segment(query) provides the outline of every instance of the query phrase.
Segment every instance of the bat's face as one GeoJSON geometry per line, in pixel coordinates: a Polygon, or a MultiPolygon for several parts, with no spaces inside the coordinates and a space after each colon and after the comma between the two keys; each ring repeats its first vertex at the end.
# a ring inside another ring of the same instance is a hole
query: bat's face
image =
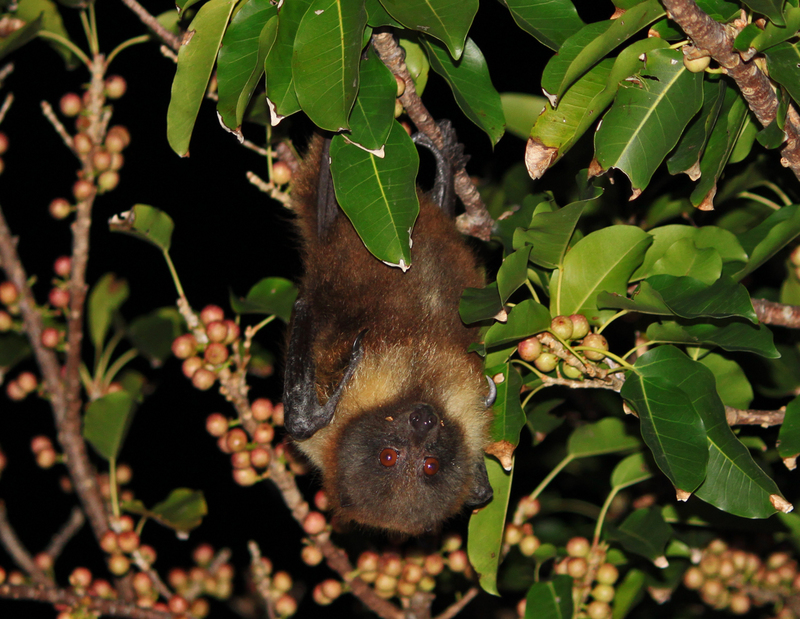
{"type": "Polygon", "coordinates": [[[329,489],[338,508],[338,515],[345,521],[354,521],[368,526],[414,535],[436,531],[444,520],[458,512],[474,495],[476,470],[483,465],[482,455],[477,457],[466,446],[462,430],[456,423],[448,422],[432,405],[415,402],[385,407],[353,416],[342,430],[337,453],[333,456],[336,486],[329,489]]]}

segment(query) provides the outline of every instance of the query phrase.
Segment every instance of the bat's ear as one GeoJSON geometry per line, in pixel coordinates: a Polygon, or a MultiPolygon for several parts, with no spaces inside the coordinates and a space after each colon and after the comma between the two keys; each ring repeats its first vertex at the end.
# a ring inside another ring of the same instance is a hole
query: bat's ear
{"type": "Polygon", "coordinates": [[[468,507],[473,507],[486,504],[493,498],[493,491],[489,481],[488,476],[483,457],[481,457],[475,468],[475,473],[470,495],[467,499],[465,503],[468,507]]]}

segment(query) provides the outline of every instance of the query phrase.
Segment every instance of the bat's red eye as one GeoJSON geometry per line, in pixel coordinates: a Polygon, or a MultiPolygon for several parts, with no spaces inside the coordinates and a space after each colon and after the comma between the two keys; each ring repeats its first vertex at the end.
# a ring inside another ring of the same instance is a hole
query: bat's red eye
{"type": "Polygon", "coordinates": [[[390,448],[386,448],[381,451],[379,458],[381,464],[387,467],[395,466],[397,460],[398,454],[394,449],[390,448]]]}
{"type": "Polygon", "coordinates": [[[439,463],[437,458],[431,457],[427,457],[424,462],[423,466],[423,470],[426,475],[433,476],[438,472],[439,468],[439,463]]]}

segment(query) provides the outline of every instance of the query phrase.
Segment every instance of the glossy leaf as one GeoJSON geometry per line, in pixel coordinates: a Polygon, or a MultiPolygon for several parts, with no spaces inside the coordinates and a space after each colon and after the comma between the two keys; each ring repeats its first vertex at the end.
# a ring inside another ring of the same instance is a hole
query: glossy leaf
{"type": "MultiPolygon", "coordinates": [[[[553,415],[550,412],[565,401],[562,399],[555,398],[547,400],[541,401],[534,399],[529,403],[525,412],[527,425],[533,437],[534,445],[538,444],[552,431],[564,423],[565,417],[553,415]]],[[[535,382],[526,381],[526,386],[532,389],[536,388],[541,380],[537,378],[535,382]]]]}
{"type": "Polygon", "coordinates": [[[36,38],[42,29],[44,19],[43,14],[39,16],[23,25],[9,34],[0,38],[0,59],[3,58],[36,38]]]}
{"type": "Polygon", "coordinates": [[[700,160],[700,178],[690,197],[692,204],[702,210],[710,210],[713,206],[713,202],[717,189],[717,182],[723,173],[747,120],[748,108],[736,88],[727,88],[724,96],[723,105],[700,160]]]}
{"type": "Polygon", "coordinates": [[[703,100],[701,110],[690,122],[680,139],[674,152],[667,161],[668,171],[672,174],[686,173],[695,180],[700,171],[699,166],[701,157],[709,140],[712,131],[718,119],[723,106],[726,81],[721,79],[716,81],[708,80],[703,82],[703,100]]]}
{"type": "Polygon", "coordinates": [[[564,257],[563,266],[553,277],[550,284],[551,310],[552,315],[584,314],[592,325],[601,325],[616,312],[608,310],[600,310],[597,302],[598,294],[624,294],[631,275],[641,263],[648,247],[652,241],[652,237],[638,227],[632,226],[614,225],[591,233],[576,243],[564,257]]]}
{"type": "Polygon", "coordinates": [[[519,246],[523,244],[532,246],[530,260],[534,263],[545,268],[556,268],[561,264],[578,221],[587,205],[602,194],[598,188],[597,195],[591,200],[585,200],[572,203],[552,213],[544,212],[535,214],[527,230],[518,230],[514,236],[514,245],[519,246]]]}
{"type": "Polygon", "coordinates": [[[132,396],[125,391],[117,391],[106,395],[90,403],[87,407],[83,422],[83,436],[92,446],[98,454],[106,460],[116,460],[133,419],[136,408],[136,404],[132,396]]]}
{"type": "Polygon", "coordinates": [[[269,277],[261,280],[252,287],[245,298],[241,299],[231,295],[230,301],[232,309],[238,314],[274,314],[286,323],[290,320],[294,303],[298,295],[297,286],[289,280],[278,277],[269,277]]]}
{"type": "Polygon", "coordinates": [[[691,277],[677,277],[670,275],[653,275],[641,283],[630,299],[617,294],[604,292],[599,295],[598,302],[602,307],[612,307],[649,314],[666,315],[673,315],[685,318],[711,317],[715,318],[744,317],[756,324],[757,319],[746,289],[725,275],[710,286],[691,277]]]}
{"type": "Polygon", "coordinates": [[[459,314],[462,321],[466,324],[471,324],[483,320],[488,320],[493,318],[504,308],[498,292],[497,282],[494,282],[481,289],[473,288],[464,289],[459,305],[459,314]]]}
{"type": "Polygon", "coordinates": [[[558,53],[550,59],[544,70],[541,83],[544,90],[559,99],[577,79],[618,46],[664,14],[664,7],[656,0],[647,0],[625,12],[623,19],[611,19],[586,25],[576,33],[568,38],[559,49],[558,53]]]}
{"type": "Polygon", "coordinates": [[[301,107],[316,125],[333,132],[349,128],[348,118],[358,92],[359,76],[359,63],[362,47],[362,38],[366,25],[366,11],[362,2],[355,0],[312,0],[310,7],[303,16],[297,30],[292,61],[295,91],[301,107]]]}
{"type": "Polygon", "coordinates": [[[528,260],[531,248],[527,246],[512,253],[505,257],[497,273],[498,292],[502,303],[505,303],[513,293],[527,281],[527,274],[528,260]]]}
{"type": "Polygon", "coordinates": [[[634,190],[643,190],[662,161],[674,147],[689,122],[701,107],[703,98],[703,75],[690,72],[684,67],[680,50],[656,49],[646,55],[646,67],[638,74],[636,82],[626,81],[621,84],[615,100],[595,135],[595,155],[602,169],[618,168],[628,176],[634,190]]]}
{"type": "Polygon", "coordinates": [[[187,31],[193,34],[184,40],[178,53],[178,66],[172,86],[171,96],[167,114],[167,135],[170,146],[179,156],[188,156],[189,145],[195,121],[211,75],[226,27],[236,4],[236,0],[210,0],[199,9],[187,31]]]}
{"type": "Polygon", "coordinates": [[[398,28],[402,28],[402,24],[393,19],[378,0],[366,0],[365,2],[368,18],[367,22],[370,27],[376,28],[384,26],[389,26],[398,28]]]}
{"type": "Polygon", "coordinates": [[[508,0],[504,3],[509,10],[514,20],[520,28],[535,38],[541,43],[556,52],[566,40],[582,28],[584,24],[579,16],[573,3],[569,0],[508,0]]]}
{"type": "Polygon", "coordinates": [[[353,142],[368,150],[377,150],[384,146],[394,122],[394,110],[396,98],[397,86],[394,76],[370,47],[360,65],[360,86],[349,121],[351,132],[348,137],[353,142]]]}
{"type": "Polygon", "coordinates": [[[666,321],[652,323],[647,329],[646,335],[649,340],[654,341],[693,345],[718,346],[724,350],[752,352],[768,358],[778,358],[780,355],[773,342],[773,335],[770,329],[762,324],[753,325],[752,323],[741,320],[723,320],[711,322],[684,322],[666,321]]]}
{"type": "Polygon", "coordinates": [[[718,393],[724,405],[741,409],[749,409],[754,396],[752,388],[745,373],[739,364],[716,353],[707,353],[697,360],[710,370],[714,375],[718,393]]]}
{"type": "Polygon", "coordinates": [[[619,541],[626,550],[644,556],[652,561],[664,556],[666,544],[672,536],[672,529],[664,520],[659,507],[653,507],[639,509],[630,514],[618,528],[610,530],[609,535],[612,539],[619,541]]]}
{"type": "Polygon", "coordinates": [[[479,6],[479,0],[381,0],[381,3],[391,16],[406,27],[426,34],[442,41],[455,59],[460,58],[464,49],[467,35],[479,6]]]}
{"type": "Polygon", "coordinates": [[[155,245],[165,252],[169,250],[171,243],[171,237],[174,227],[173,221],[167,213],[150,205],[137,204],[130,210],[113,217],[109,222],[109,227],[111,231],[126,233],[151,243],[155,245]]]}
{"type": "Polygon", "coordinates": [[[572,619],[574,611],[572,593],[573,579],[567,575],[556,575],[551,580],[534,583],[527,592],[526,601],[525,619],[572,619]]]}
{"type": "Polygon", "coordinates": [[[300,110],[300,106],[295,90],[295,81],[292,66],[292,61],[296,35],[300,22],[311,5],[311,0],[293,0],[289,2],[284,2],[278,15],[278,27],[275,40],[268,53],[265,62],[267,97],[273,117],[272,123],[276,125],[279,120],[300,110]]]}
{"type": "Polygon", "coordinates": [[[548,329],[551,321],[550,312],[542,305],[530,298],[522,301],[510,310],[507,322],[503,323],[497,322],[488,329],[485,336],[485,344],[487,348],[496,347],[511,343],[515,343],[525,338],[548,329]]]}
{"type": "Polygon", "coordinates": [[[782,458],[794,458],[800,455],[800,398],[795,398],[786,405],[784,421],[781,425],[778,437],[778,452],[782,458]]]}
{"type": "Polygon", "coordinates": [[[636,437],[626,433],[625,424],[619,419],[615,417],[607,417],[597,422],[586,424],[575,429],[567,440],[567,454],[574,458],[580,458],[635,450],[641,447],[641,441],[636,437]]]}
{"type": "Polygon", "coordinates": [[[172,341],[181,334],[184,321],[177,309],[171,306],[160,308],[149,313],[136,318],[127,328],[127,334],[133,346],[154,365],[160,365],[172,356],[171,349],[172,341]]]}
{"type": "Polygon", "coordinates": [[[670,249],[675,243],[688,238],[698,249],[713,248],[720,256],[723,263],[736,262],[747,262],[747,254],[734,234],[727,230],[714,226],[697,227],[686,225],[675,224],[656,228],[650,231],[653,238],[653,243],[648,249],[643,263],[634,273],[632,279],[641,279],[657,273],[654,266],[670,249]]]}
{"type": "Polygon", "coordinates": [[[102,350],[103,344],[116,313],[129,296],[130,291],[126,280],[117,278],[113,273],[107,273],[95,284],[88,296],[88,323],[90,336],[96,351],[102,350]]]}
{"type": "Polygon", "coordinates": [[[487,369],[487,375],[494,376],[501,373],[504,379],[497,384],[497,395],[495,404],[493,408],[494,414],[490,433],[492,442],[504,441],[515,447],[519,444],[520,433],[526,422],[526,418],[521,406],[519,395],[522,387],[522,379],[516,368],[508,363],[498,367],[487,369]]]}
{"type": "Polygon", "coordinates": [[[750,46],[759,51],[764,51],[779,43],[793,38],[800,29],[800,8],[787,5],[783,14],[786,25],[780,26],[770,22],[767,22],[763,30],[750,42],[750,46]]]}
{"type": "Polygon", "coordinates": [[[725,272],[730,273],[733,278],[738,281],[759,267],[800,234],[800,205],[792,204],[774,212],[762,222],[737,238],[749,256],[747,263],[739,271],[732,268],[726,267],[725,272]]]}
{"type": "Polygon", "coordinates": [[[615,584],[615,588],[616,592],[614,597],[612,611],[612,619],[624,619],[632,608],[638,604],[645,595],[647,581],[647,577],[645,573],[638,569],[634,568],[628,570],[621,582],[615,584]]]}
{"type": "Polygon", "coordinates": [[[31,350],[27,337],[16,333],[0,333],[0,371],[4,373],[26,358],[30,356],[31,350]]]}
{"type": "Polygon", "coordinates": [[[500,95],[492,84],[487,64],[482,53],[472,39],[467,39],[461,56],[456,61],[440,43],[423,35],[419,40],[426,51],[433,70],[444,78],[452,90],[455,99],[460,108],[468,118],[488,135],[493,146],[497,143],[505,131],[505,120],[500,95]]]}
{"type": "Polygon", "coordinates": [[[546,107],[546,97],[522,93],[505,92],[500,94],[501,102],[506,123],[506,131],[511,134],[522,139],[527,139],[539,115],[546,107]]]}
{"type": "Polygon", "coordinates": [[[559,100],[557,108],[547,105],[543,114],[539,116],[530,132],[531,140],[528,145],[528,157],[537,157],[535,150],[540,148],[553,149],[555,153],[547,155],[552,165],[565,154],[586,131],[600,119],[603,112],[611,103],[616,95],[620,82],[632,75],[642,67],[641,55],[658,48],[667,47],[668,43],[655,37],[633,43],[621,52],[616,59],[607,58],[601,61],[575,81],[559,100]]]}
{"type": "Polygon", "coordinates": [[[277,9],[267,0],[247,0],[232,18],[223,38],[222,45],[219,51],[217,69],[218,95],[217,110],[225,126],[231,129],[236,129],[241,125],[245,110],[260,78],[264,71],[264,60],[269,49],[272,45],[277,31],[277,9]],[[266,31],[265,38],[262,42],[262,33],[271,19],[273,25],[266,31]]]}
{"type": "Polygon", "coordinates": [[[185,488],[179,488],[170,492],[166,499],[148,510],[141,501],[136,500],[123,503],[122,507],[126,511],[151,518],[163,525],[184,534],[200,525],[203,517],[207,514],[207,506],[202,492],[185,488]]]}
{"type": "Polygon", "coordinates": [[[722,269],[722,260],[718,252],[713,248],[698,248],[691,239],[685,238],[674,242],[660,258],[653,263],[652,271],[653,275],[664,274],[678,276],[690,275],[709,286],[719,279],[722,269]]]}
{"type": "Polygon", "coordinates": [[[618,463],[612,472],[611,479],[612,488],[621,489],[637,484],[653,477],[653,473],[648,468],[646,459],[643,454],[641,452],[631,454],[618,463]]]}
{"type": "Polygon", "coordinates": [[[501,550],[513,472],[506,472],[497,460],[487,456],[484,458],[490,484],[493,490],[493,499],[484,507],[472,515],[469,522],[467,548],[470,563],[479,576],[480,586],[491,595],[499,595],[497,587],[497,572],[502,554],[501,550]]]}
{"type": "Polygon", "coordinates": [[[636,371],[628,376],[619,394],[637,411],[640,419],[642,438],[649,447],[658,466],[676,488],[689,492],[697,488],[704,479],[708,453],[707,443],[702,419],[689,395],[680,389],[681,373],[691,361],[672,347],[659,347],[641,356],[635,364],[636,371]]]}
{"type": "Polygon", "coordinates": [[[415,186],[419,160],[414,143],[400,124],[395,122],[386,144],[385,157],[379,158],[351,144],[347,144],[341,135],[334,136],[330,146],[331,168],[337,200],[367,247],[377,258],[391,265],[411,265],[410,233],[419,211],[419,204],[415,186]]]}
{"type": "Polygon", "coordinates": [[[784,4],[783,0],[743,0],[743,3],[753,11],[765,15],[775,24],[779,26],[785,25],[782,9],[784,4]]]}
{"type": "MultiPolygon", "coordinates": [[[[16,4],[16,9],[12,16],[27,23],[18,30],[10,34],[7,40],[4,36],[1,49],[6,55],[19,47],[27,41],[32,32],[46,31],[69,41],[71,38],[64,24],[58,5],[50,0],[19,0],[16,4]]],[[[48,43],[63,59],[68,65],[74,65],[76,59],[73,52],[69,48],[57,41],[48,38],[48,43]]]]}

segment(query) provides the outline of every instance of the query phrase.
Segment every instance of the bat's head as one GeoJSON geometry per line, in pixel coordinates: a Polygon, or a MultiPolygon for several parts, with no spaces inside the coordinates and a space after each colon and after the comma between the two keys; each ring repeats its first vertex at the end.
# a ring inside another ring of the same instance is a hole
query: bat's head
{"type": "Polygon", "coordinates": [[[466,433],[458,420],[447,419],[435,406],[422,402],[404,402],[351,416],[341,430],[335,453],[326,454],[326,489],[337,509],[337,515],[342,520],[408,535],[419,535],[437,531],[445,520],[459,512],[465,505],[472,506],[486,503],[492,496],[483,459],[482,446],[469,445],[466,433]]]}

